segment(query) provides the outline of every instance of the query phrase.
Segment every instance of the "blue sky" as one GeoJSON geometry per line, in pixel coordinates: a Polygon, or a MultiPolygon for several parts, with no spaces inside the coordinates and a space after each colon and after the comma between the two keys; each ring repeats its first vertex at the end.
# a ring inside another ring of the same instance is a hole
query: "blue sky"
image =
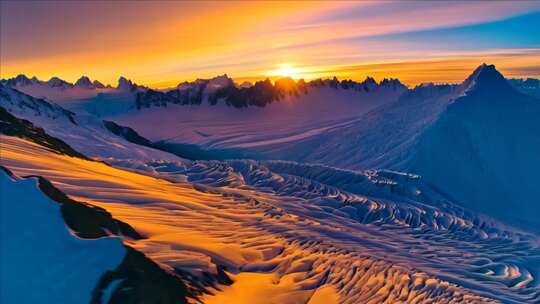
{"type": "Polygon", "coordinates": [[[226,73],[239,80],[261,79],[287,69],[295,77],[308,78],[337,76],[356,79],[371,76],[394,76],[412,84],[424,81],[458,81],[470,69],[483,62],[495,63],[498,68],[514,77],[539,77],[540,27],[540,1],[269,1],[265,2],[231,1],[186,1],[112,2],[64,1],[1,1],[0,40],[1,79],[23,73],[45,79],[57,76],[73,82],[83,74],[107,83],[114,83],[121,74],[141,84],[159,87],[174,85],[181,81],[212,77],[226,73]],[[434,70],[427,73],[424,69],[435,69],[432,63],[446,61],[448,65],[437,65],[438,75],[434,70]],[[404,61],[410,64],[402,73],[392,67],[403,67],[404,61]],[[445,69],[461,72],[448,73],[445,69]]]}

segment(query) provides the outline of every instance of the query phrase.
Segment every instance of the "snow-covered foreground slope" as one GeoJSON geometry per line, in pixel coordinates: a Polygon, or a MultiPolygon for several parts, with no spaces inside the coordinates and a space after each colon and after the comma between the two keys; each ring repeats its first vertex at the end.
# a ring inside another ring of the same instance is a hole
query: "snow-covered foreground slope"
{"type": "Polygon", "coordinates": [[[231,286],[220,285],[209,289],[214,295],[203,296],[203,301],[209,303],[254,303],[263,298],[269,303],[332,303],[394,303],[398,302],[471,303],[536,303],[540,298],[539,272],[540,254],[538,235],[505,226],[487,217],[476,214],[454,204],[443,195],[430,188],[417,176],[385,171],[360,172],[286,162],[258,162],[250,161],[212,162],[107,160],[117,166],[128,167],[143,174],[113,168],[102,163],[89,161],[54,153],[38,145],[18,138],[2,136],[2,164],[20,175],[34,174],[43,175],[71,197],[105,208],[117,218],[133,226],[145,238],[131,241],[132,245],[163,265],[174,268],[199,278],[208,273],[216,275],[225,267],[234,282],[231,286]]]}
{"type": "Polygon", "coordinates": [[[38,188],[36,179],[19,180],[0,169],[0,206],[1,210],[0,267],[0,302],[5,303],[90,303],[94,289],[103,275],[108,271],[112,271],[121,263],[126,253],[120,238],[108,237],[97,239],[81,239],[69,231],[62,217],[59,204],[46,196],[38,188]]]}

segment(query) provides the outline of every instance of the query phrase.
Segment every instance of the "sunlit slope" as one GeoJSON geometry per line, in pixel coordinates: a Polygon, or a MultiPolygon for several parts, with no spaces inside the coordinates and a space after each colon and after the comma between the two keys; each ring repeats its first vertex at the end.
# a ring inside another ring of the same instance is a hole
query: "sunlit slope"
{"type": "Polygon", "coordinates": [[[71,197],[104,207],[117,218],[131,225],[147,238],[133,242],[133,246],[164,265],[180,269],[199,277],[226,268],[235,282],[229,287],[223,285],[210,296],[203,298],[209,303],[255,303],[263,297],[270,303],[283,303],[286,298],[292,303],[333,299],[341,303],[410,303],[430,301],[437,303],[486,303],[492,301],[511,303],[536,303],[540,296],[538,277],[539,253],[537,236],[507,228],[488,218],[476,215],[454,205],[424,185],[417,177],[386,172],[365,173],[279,162],[257,163],[253,162],[137,163],[131,165],[146,169],[144,173],[173,180],[189,179],[201,185],[180,182],[174,183],[161,179],[113,168],[104,164],[55,154],[35,144],[16,138],[2,136],[1,163],[20,175],[32,174],[43,175],[71,197]],[[239,288],[248,288],[250,292],[240,292],[239,288]]]}

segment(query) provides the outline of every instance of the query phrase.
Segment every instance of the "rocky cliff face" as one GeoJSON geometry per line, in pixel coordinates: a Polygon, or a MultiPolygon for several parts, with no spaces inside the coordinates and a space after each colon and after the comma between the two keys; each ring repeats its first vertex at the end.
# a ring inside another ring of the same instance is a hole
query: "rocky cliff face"
{"type": "Polygon", "coordinates": [[[222,102],[230,106],[241,108],[252,106],[263,107],[273,102],[278,101],[287,96],[298,96],[302,94],[309,94],[310,88],[327,87],[339,90],[350,90],[370,92],[382,89],[399,90],[406,90],[405,86],[396,79],[385,79],[378,84],[373,78],[368,78],[362,82],[357,82],[350,80],[344,80],[340,81],[336,78],[323,80],[319,79],[308,82],[301,80],[296,81],[290,78],[281,78],[272,83],[269,79],[258,81],[249,86],[244,85],[240,86],[235,85],[231,79],[225,75],[209,80],[200,80],[190,83],[182,83],[175,89],[164,92],[153,90],[138,92],[135,100],[137,109],[153,107],[163,107],[169,104],[194,105],[201,104],[206,102],[212,105],[222,102]]]}

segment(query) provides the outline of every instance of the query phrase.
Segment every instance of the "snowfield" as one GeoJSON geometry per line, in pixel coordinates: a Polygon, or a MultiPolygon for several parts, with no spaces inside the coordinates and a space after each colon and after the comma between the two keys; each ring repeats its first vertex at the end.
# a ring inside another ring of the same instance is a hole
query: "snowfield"
{"type": "Polygon", "coordinates": [[[318,88],[310,88],[307,95],[290,96],[263,107],[251,107],[239,109],[221,103],[213,106],[207,104],[183,106],[179,105],[171,105],[166,108],[154,108],[130,111],[124,114],[108,115],[104,117],[135,129],[143,136],[154,141],[164,140],[168,143],[187,143],[199,145],[206,149],[230,148],[235,149],[253,148],[258,152],[265,152],[277,144],[293,142],[318,135],[331,128],[338,127],[383,104],[395,101],[403,91],[386,88],[368,92],[322,87],[318,88]],[[167,127],[161,128],[153,128],[157,122],[167,127]]]}
{"type": "Polygon", "coordinates": [[[453,204],[443,196],[422,183],[417,176],[385,172],[357,172],[287,163],[258,163],[239,161],[230,163],[202,162],[171,164],[145,164],[155,170],[143,175],[113,168],[104,164],[56,154],[28,141],[3,136],[2,164],[20,175],[35,174],[44,176],[73,198],[105,208],[117,218],[129,224],[146,237],[131,244],[159,263],[191,273],[195,277],[225,268],[235,282],[231,287],[222,287],[204,298],[209,303],[242,298],[248,303],[261,296],[268,297],[270,304],[288,299],[293,303],[307,301],[315,294],[336,299],[341,303],[415,302],[430,301],[445,303],[452,301],[475,302],[535,303],[540,297],[538,282],[539,240],[537,235],[508,227],[488,217],[477,215],[453,204]],[[166,181],[177,173],[197,183],[166,181]],[[238,288],[248,287],[253,293],[239,294],[238,288]],[[319,174],[321,169],[327,169],[327,176],[319,174]],[[343,185],[347,190],[340,189],[337,185],[343,185]]]}
{"type": "Polygon", "coordinates": [[[211,106],[207,105],[193,106],[170,105],[166,108],[153,108],[136,110],[107,118],[124,125],[129,126],[150,140],[166,143],[165,147],[173,151],[184,151],[186,146],[177,143],[197,145],[200,149],[210,151],[210,156],[225,155],[229,158],[241,158],[287,160],[321,164],[352,170],[385,169],[422,175],[435,187],[453,197],[461,205],[490,215],[513,225],[519,225],[540,231],[540,208],[536,199],[540,194],[536,176],[540,169],[540,126],[534,118],[540,116],[540,100],[516,91],[492,65],[481,65],[460,85],[440,85],[426,84],[405,92],[383,87],[368,92],[328,88],[311,88],[308,95],[286,99],[261,108],[238,109],[221,105],[211,106]],[[512,213],[508,214],[508,205],[512,205],[512,213]]]}
{"type": "MultiPolygon", "coordinates": [[[[290,95],[259,108],[254,106],[238,108],[221,103],[193,105],[169,104],[138,109],[132,105],[133,92],[146,90],[124,79],[119,87],[101,95],[63,98],[56,103],[30,96],[0,83],[0,134],[0,164],[19,176],[42,176],[72,199],[100,207],[135,230],[140,237],[82,240],[69,233],[56,207],[37,190],[34,180],[2,176],[2,287],[10,286],[9,292],[2,291],[2,302],[13,302],[22,290],[31,302],[66,302],[65,288],[71,288],[68,302],[89,302],[88,295],[106,269],[114,269],[124,256],[121,241],[146,255],[168,275],[186,284],[193,303],[296,303],[540,303],[540,240],[537,174],[540,170],[540,128],[535,118],[540,116],[540,101],[515,91],[493,66],[482,65],[460,85],[423,85],[413,89],[394,89],[375,84],[368,90],[349,90],[325,86],[309,87],[308,94],[290,95]],[[36,286],[46,280],[57,282],[49,298],[50,284],[36,286]],[[10,280],[19,268],[25,281],[10,280]],[[27,292],[29,279],[36,281],[35,292],[27,292]],[[64,274],[81,269],[74,279],[64,274]],[[81,284],[72,288],[71,279],[81,284]],[[101,119],[117,122],[113,126],[101,119]],[[44,253],[36,256],[35,247],[44,253]]],[[[217,90],[229,79],[224,76],[210,81],[208,89],[217,90]]],[[[101,289],[106,299],[121,280],[101,289]]],[[[66,90],[75,90],[71,85],[54,80],[66,90]]],[[[75,89],[92,84],[83,78],[75,89]]],[[[60,90],[35,82],[53,92],[60,90]]]]}

